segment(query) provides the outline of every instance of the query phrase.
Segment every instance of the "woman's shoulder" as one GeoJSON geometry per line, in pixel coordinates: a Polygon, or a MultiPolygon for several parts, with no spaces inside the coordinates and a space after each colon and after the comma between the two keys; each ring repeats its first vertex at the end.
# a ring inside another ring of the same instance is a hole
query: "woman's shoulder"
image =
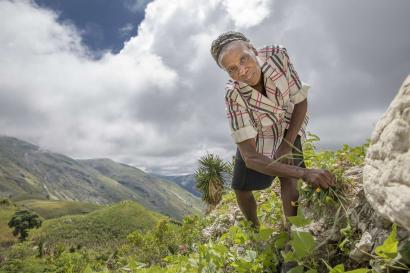
{"type": "Polygon", "coordinates": [[[272,44],[268,44],[262,47],[257,49],[258,55],[263,56],[266,58],[268,58],[273,55],[275,55],[284,51],[286,51],[286,49],[284,45],[275,43],[270,43],[272,44]]]}

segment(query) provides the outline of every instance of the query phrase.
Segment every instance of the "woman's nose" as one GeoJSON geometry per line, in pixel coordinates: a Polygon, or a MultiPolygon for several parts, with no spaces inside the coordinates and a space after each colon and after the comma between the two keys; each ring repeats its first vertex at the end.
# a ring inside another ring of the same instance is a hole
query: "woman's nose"
{"type": "Polygon", "coordinates": [[[247,71],[246,70],[245,66],[241,65],[239,67],[239,76],[242,77],[245,75],[247,71]]]}

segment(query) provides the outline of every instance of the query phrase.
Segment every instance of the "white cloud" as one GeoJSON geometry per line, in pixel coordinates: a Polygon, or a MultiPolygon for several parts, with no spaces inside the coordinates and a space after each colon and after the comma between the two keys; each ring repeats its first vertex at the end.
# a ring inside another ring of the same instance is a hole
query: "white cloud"
{"type": "Polygon", "coordinates": [[[234,21],[235,27],[240,28],[247,28],[251,27],[256,26],[269,16],[270,12],[271,1],[267,0],[256,0],[252,1],[246,0],[224,0],[223,3],[230,18],[234,21]]]}

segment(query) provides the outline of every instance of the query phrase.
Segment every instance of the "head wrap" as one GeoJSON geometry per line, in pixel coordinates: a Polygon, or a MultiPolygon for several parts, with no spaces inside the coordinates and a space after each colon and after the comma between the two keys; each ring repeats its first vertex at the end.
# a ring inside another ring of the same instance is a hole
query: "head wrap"
{"type": "Polygon", "coordinates": [[[221,67],[218,61],[221,52],[224,46],[225,46],[229,43],[236,40],[240,40],[248,42],[251,41],[241,33],[239,32],[232,31],[228,31],[218,36],[212,43],[211,48],[211,52],[212,56],[218,65],[220,67],[221,67]]]}

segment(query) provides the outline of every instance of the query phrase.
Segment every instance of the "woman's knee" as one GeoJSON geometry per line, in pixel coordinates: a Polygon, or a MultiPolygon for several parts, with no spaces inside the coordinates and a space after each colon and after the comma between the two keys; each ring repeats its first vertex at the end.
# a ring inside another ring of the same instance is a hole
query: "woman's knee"
{"type": "Polygon", "coordinates": [[[234,189],[235,193],[237,198],[242,200],[254,198],[253,197],[252,191],[244,190],[240,190],[234,189]]]}

